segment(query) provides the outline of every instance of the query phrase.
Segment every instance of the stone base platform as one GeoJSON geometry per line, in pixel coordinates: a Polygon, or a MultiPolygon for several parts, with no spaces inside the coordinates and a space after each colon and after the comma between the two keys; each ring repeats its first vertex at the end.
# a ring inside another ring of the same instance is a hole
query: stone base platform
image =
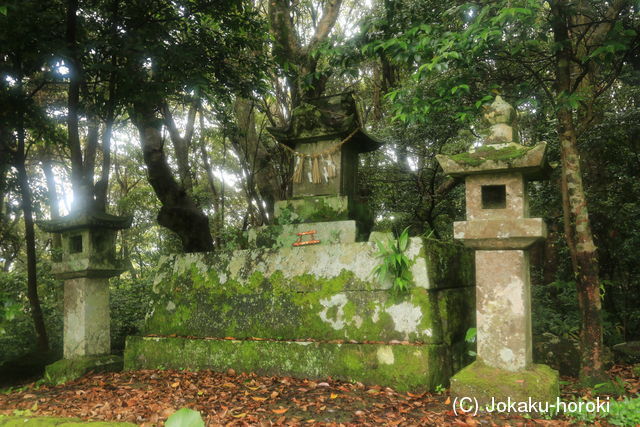
{"type": "Polygon", "coordinates": [[[313,379],[323,379],[329,377],[346,381],[354,381],[391,387],[398,391],[422,391],[433,390],[436,386],[448,384],[451,368],[450,348],[446,345],[400,345],[335,343],[302,341],[280,341],[216,340],[178,338],[141,337],[129,336],[126,344],[125,369],[177,369],[225,371],[231,367],[238,372],[255,373],[262,375],[290,376],[313,379]]]}
{"type": "Polygon", "coordinates": [[[559,377],[558,372],[545,365],[533,364],[529,369],[513,372],[497,368],[490,367],[479,361],[477,361],[463,369],[451,378],[451,398],[460,398],[467,397],[476,400],[482,410],[488,404],[490,408],[494,402],[538,402],[554,404],[559,396],[559,377]]]}
{"type": "Polygon", "coordinates": [[[62,359],[45,367],[44,379],[47,384],[54,385],[61,384],[78,378],[91,371],[96,372],[116,372],[122,370],[123,365],[123,361],[122,357],[114,355],[103,355],[99,356],[87,356],[70,359],[62,359]]]}
{"type": "Polygon", "coordinates": [[[147,338],[129,337],[124,354],[127,370],[164,367],[242,371],[313,378],[332,377],[387,385],[400,390],[424,390],[447,384],[451,374],[469,362],[464,339],[467,329],[473,326],[474,278],[471,252],[463,247],[420,238],[412,238],[405,253],[410,263],[413,283],[408,292],[398,294],[391,291],[389,280],[382,283],[371,273],[380,262],[375,243],[365,242],[329,244],[325,242],[305,247],[261,248],[214,254],[187,254],[160,259],[156,267],[152,298],[152,312],[141,331],[147,338]]]}

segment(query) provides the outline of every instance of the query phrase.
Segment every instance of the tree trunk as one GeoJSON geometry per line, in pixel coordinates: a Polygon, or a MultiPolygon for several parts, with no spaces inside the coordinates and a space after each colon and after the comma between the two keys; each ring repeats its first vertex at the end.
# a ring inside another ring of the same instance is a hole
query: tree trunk
{"type": "Polygon", "coordinates": [[[182,186],[175,181],[164,153],[164,144],[161,133],[162,121],[157,117],[153,108],[148,104],[136,103],[134,107],[135,123],[139,130],[141,139],[144,160],[148,170],[148,180],[162,204],[158,217],[158,223],[176,233],[180,237],[184,252],[201,252],[214,250],[213,240],[210,232],[208,218],[195,203],[182,186]]]}
{"type": "Polygon", "coordinates": [[[212,196],[214,212],[214,228],[213,235],[215,246],[218,247],[221,245],[221,238],[224,224],[222,220],[221,201],[220,195],[216,186],[216,182],[209,156],[206,148],[206,144],[204,120],[204,114],[201,109],[199,116],[200,122],[200,136],[199,145],[201,157],[206,174],[208,183],[212,196]]]}
{"type": "Polygon", "coordinates": [[[557,113],[562,157],[562,174],[566,184],[563,189],[564,207],[568,210],[569,224],[565,224],[565,228],[570,228],[570,233],[566,236],[573,264],[573,268],[577,283],[578,296],[581,319],[580,341],[581,347],[581,366],[580,377],[585,383],[596,384],[603,381],[606,377],[602,360],[603,342],[600,290],[598,271],[598,260],[588,215],[586,198],[583,187],[581,170],[571,112],[567,110],[562,110],[557,113]]]}
{"type": "MultiPolygon", "coordinates": [[[[562,189],[565,233],[571,256],[577,287],[581,321],[580,342],[581,346],[581,367],[580,376],[582,381],[592,385],[601,382],[606,377],[602,361],[603,339],[597,256],[588,214],[586,197],[583,186],[581,166],[577,145],[577,135],[572,111],[568,104],[557,105],[558,134],[560,142],[562,169],[562,189]]],[[[569,36],[569,15],[562,2],[553,2],[551,6],[553,17],[552,23],[555,41],[559,47],[556,53],[556,91],[561,102],[564,96],[572,95],[571,65],[573,58],[572,45],[569,36]]]]}
{"type": "Polygon", "coordinates": [[[72,211],[79,211],[92,207],[92,195],[90,187],[86,181],[79,130],[79,122],[80,90],[82,79],[82,68],[78,57],[77,34],[77,22],[78,0],[67,0],[66,43],[69,54],[65,60],[70,71],[69,86],[67,100],[67,127],[72,166],[71,179],[74,198],[72,206],[72,211]]]}
{"type": "Polygon", "coordinates": [[[260,200],[256,200],[264,222],[268,222],[265,214],[272,216],[275,201],[280,199],[280,187],[278,183],[278,175],[274,164],[275,160],[262,144],[256,129],[255,114],[252,102],[243,98],[237,98],[234,107],[236,121],[240,134],[239,138],[234,139],[234,146],[247,173],[247,186],[249,197],[255,198],[259,192],[260,198],[266,203],[266,208],[261,207],[260,200]]]}
{"type": "MultiPolygon", "coordinates": [[[[51,219],[56,219],[60,217],[59,208],[59,201],[56,189],[56,184],[51,162],[50,154],[46,152],[41,164],[43,172],[45,176],[47,187],[47,193],[51,219]]],[[[60,233],[53,233],[53,261],[61,261],[61,254],[62,246],[60,233]]]]}
{"type": "MultiPolygon", "coordinates": [[[[37,264],[35,242],[35,235],[32,204],[32,196],[25,164],[25,131],[22,123],[19,123],[18,132],[18,148],[15,158],[15,164],[18,174],[18,181],[20,189],[25,228],[25,238],[27,261],[27,296],[30,306],[31,315],[33,320],[37,338],[37,348],[41,353],[49,350],[48,338],[43,315],[38,296],[37,281],[37,264]]],[[[22,122],[22,116],[19,121],[22,122]]]]}
{"type": "Polygon", "coordinates": [[[173,145],[181,185],[189,195],[193,195],[193,182],[191,170],[189,163],[189,152],[194,132],[196,115],[200,101],[198,97],[194,97],[188,111],[185,135],[181,136],[173,118],[170,108],[166,102],[163,106],[163,113],[165,125],[169,131],[170,138],[173,145]]]}

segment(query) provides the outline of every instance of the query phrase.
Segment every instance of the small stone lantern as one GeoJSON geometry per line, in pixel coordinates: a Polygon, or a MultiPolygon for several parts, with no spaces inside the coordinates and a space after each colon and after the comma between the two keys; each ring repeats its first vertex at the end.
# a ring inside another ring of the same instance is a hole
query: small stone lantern
{"type": "Polygon", "coordinates": [[[61,234],[62,248],[61,260],[53,265],[53,273],[56,278],[64,280],[64,359],[70,359],[87,356],[110,354],[109,278],[120,274],[125,270],[115,254],[115,235],[117,230],[130,227],[132,217],[120,217],[98,212],[88,213],[77,213],[54,220],[40,222],[39,227],[48,232],[61,234]]]}
{"type": "Polygon", "coordinates": [[[452,156],[438,155],[437,159],[446,174],[465,179],[466,215],[467,221],[454,222],[454,237],[475,250],[476,282],[477,346],[477,361],[454,376],[451,381],[451,394],[456,397],[476,397],[480,403],[509,399],[520,401],[544,401],[555,400],[559,392],[557,372],[544,365],[534,365],[532,359],[530,273],[528,247],[547,236],[546,223],[540,218],[529,218],[527,181],[544,177],[548,171],[545,142],[530,146],[519,145],[515,125],[516,111],[498,95],[485,115],[491,130],[482,145],[464,153],[452,156]]]}

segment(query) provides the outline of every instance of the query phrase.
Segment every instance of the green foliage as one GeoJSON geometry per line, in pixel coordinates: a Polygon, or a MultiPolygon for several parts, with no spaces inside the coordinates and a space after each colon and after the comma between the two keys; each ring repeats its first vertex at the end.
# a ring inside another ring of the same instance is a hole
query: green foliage
{"type": "Polygon", "coordinates": [[[570,338],[577,339],[578,335],[580,322],[578,309],[576,287],[575,282],[556,281],[550,284],[532,287],[532,304],[533,314],[532,318],[534,335],[540,335],[544,332],[550,332],[555,335],[570,338]]]}
{"type": "Polygon", "coordinates": [[[637,426],[640,422],[640,395],[635,398],[626,397],[621,401],[612,402],[609,414],[606,418],[608,422],[614,425],[625,426],[637,426]]]}
{"type": "MultiPolygon", "coordinates": [[[[465,338],[465,342],[471,344],[475,343],[477,339],[477,328],[473,327],[474,328],[470,328],[466,331],[465,338]]],[[[468,351],[469,356],[475,357],[477,354],[475,351],[471,350],[468,351]]]]}
{"type": "Polygon", "coordinates": [[[2,305],[0,305],[0,335],[6,334],[6,330],[4,325],[10,322],[16,318],[19,315],[22,305],[12,300],[7,296],[0,293],[0,301],[3,301],[2,305]]]}
{"type": "MultiPolygon", "coordinates": [[[[549,284],[532,287],[532,319],[533,333],[538,336],[545,332],[550,332],[555,335],[574,340],[578,340],[580,327],[580,317],[577,299],[577,291],[575,282],[558,280],[549,284]]],[[[605,344],[611,345],[625,341],[623,324],[618,320],[621,315],[634,316],[640,316],[640,311],[635,307],[627,313],[609,310],[605,304],[602,312],[605,344]]],[[[619,284],[611,284],[604,280],[604,286],[617,296],[620,291],[619,284]]],[[[632,323],[629,327],[633,327],[632,323]]]]}
{"type": "Polygon", "coordinates": [[[170,427],[204,427],[204,422],[199,412],[188,408],[182,408],[170,416],[165,423],[165,426],[170,427]]]}
{"type": "MultiPolygon", "coordinates": [[[[0,363],[20,357],[35,350],[35,333],[32,319],[29,313],[29,304],[26,295],[26,274],[18,271],[0,272],[0,316],[5,315],[0,320],[0,326],[4,332],[0,334],[0,363]]],[[[62,290],[61,283],[53,279],[49,271],[48,265],[44,264],[38,269],[38,292],[50,339],[50,344],[54,352],[61,352],[62,340],[62,290]]]]}
{"type": "Polygon", "coordinates": [[[629,398],[627,395],[622,401],[611,401],[609,411],[604,413],[598,413],[587,411],[583,406],[582,410],[574,412],[568,412],[564,414],[576,422],[591,423],[606,421],[606,423],[619,426],[637,426],[640,422],[640,395],[635,398],[629,398]]]}
{"type": "Polygon", "coordinates": [[[405,292],[409,289],[412,279],[409,259],[404,253],[407,248],[409,240],[408,227],[405,228],[397,239],[387,241],[386,244],[376,239],[378,249],[376,256],[382,258],[382,262],[374,268],[373,273],[376,274],[380,282],[384,282],[390,277],[392,281],[392,291],[395,293],[405,292]]]}
{"type": "Polygon", "coordinates": [[[152,285],[147,277],[134,279],[126,276],[119,278],[114,278],[110,280],[110,292],[111,336],[112,350],[117,353],[123,351],[126,337],[138,333],[142,327],[145,319],[151,309],[151,289],[152,285]]]}

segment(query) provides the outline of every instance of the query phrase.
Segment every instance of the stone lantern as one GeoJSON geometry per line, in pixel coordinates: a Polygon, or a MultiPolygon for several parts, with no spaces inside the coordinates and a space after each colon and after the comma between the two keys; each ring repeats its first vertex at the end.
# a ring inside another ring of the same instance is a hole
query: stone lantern
{"type": "Polygon", "coordinates": [[[64,280],[64,359],[72,359],[87,356],[110,354],[109,278],[120,274],[125,270],[121,261],[115,258],[115,235],[117,230],[130,227],[132,217],[120,217],[98,212],[87,213],[77,213],[54,220],[40,222],[39,227],[48,232],[61,234],[62,248],[61,260],[53,264],[53,273],[55,277],[64,280]]]}
{"type": "MultiPolygon", "coordinates": [[[[329,224],[306,227],[318,232],[320,241],[348,242],[367,234],[372,224],[372,218],[365,205],[361,202],[357,182],[358,154],[376,150],[382,144],[364,132],[354,99],[351,92],[305,100],[292,112],[289,124],[283,128],[267,128],[276,140],[289,151],[293,158],[293,168],[292,199],[276,202],[274,212],[274,223],[279,225],[320,223],[333,222],[329,224]],[[332,239],[332,235],[342,237],[332,239]]],[[[284,230],[285,236],[306,228],[301,226],[284,230]]]]}
{"type": "Polygon", "coordinates": [[[530,273],[528,248],[537,241],[547,238],[546,223],[540,218],[530,218],[526,182],[544,177],[549,168],[546,162],[546,143],[540,143],[534,146],[519,145],[515,127],[516,111],[498,95],[494,102],[484,115],[490,126],[489,134],[481,146],[472,148],[469,152],[451,156],[439,155],[437,158],[445,173],[465,180],[466,221],[454,222],[454,237],[475,250],[476,280],[477,361],[462,370],[451,379],[451,392],[454,397],[476,397],[481,404],[492,399],[525,401],[529,398],[539,402],[555,400],[559,392],[557,372],[544,365],[532,364],[530,273]]]}

